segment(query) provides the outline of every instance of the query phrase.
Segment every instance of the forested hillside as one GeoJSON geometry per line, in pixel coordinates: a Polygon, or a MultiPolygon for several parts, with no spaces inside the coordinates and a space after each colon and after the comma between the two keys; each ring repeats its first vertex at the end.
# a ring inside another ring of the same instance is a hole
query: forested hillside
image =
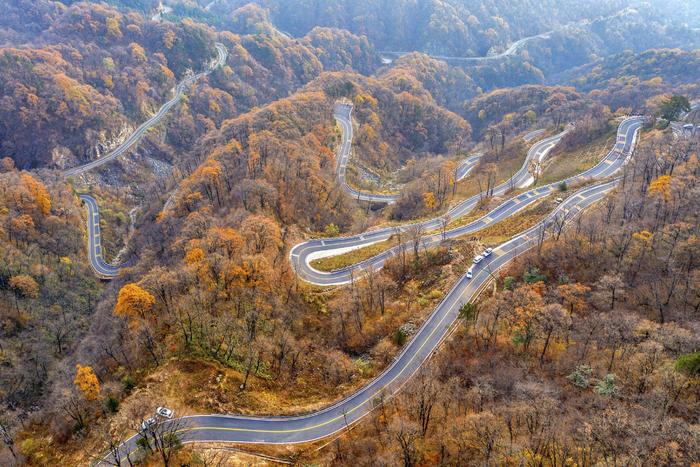
{"type": "Polygon", "coordinates": [[[21,32],[28,41],[22,49],[10,47],[0,48],[0,58],[4,71],[0,79],[0,116],[0,152],[14,159],[20,168],[47,166],[69,167],[94,158],[107,151],[171,96],[171,89],[184,77],[186,70],[202,71],[214,55],[214,40],[220,40],[230,51],[228,65],[210,77],[209,83],[197,83],[202,89],[177,121],[180,128],[168,141],[175,150],[184,148],[181,144],[202,134],[210,125],[276,98],[282,97],[316,77],[326,68],[331,70],[354,66],[365,73],[372,69],[375,58],[366,42],[348,33],[338,36],[318,31],[299,41],[279,36],[219,34],[206,26],[185,20],[181,23],[153,23],[132,12],[127,14],[96,4],[77,3],[70,7],[57,7],[51,2],[42,0],[12,13],[14,30],[3,30],[6,42],[21,32]],[[32,22],[36,14],[46,22],[32,22]],[[35,134],[43,134],[41,139],[30,138],[35,134]],[[43,8],[51,13],[39,14],[43,8]],[[350,51],[341,54],[338,49],[350,51]]]}
{"type": "Polygon", "coordinates": [[[635,465],[692,465],[700,456],[700,432],[697,425],[700,369],[697,284],[698,278],[698,141],[672,141],[668,135],[655,134],[645,141],[625,175],[625,183],[616,193],[586,214],[558,238],[546,242],[497,275],[496,287],[474,306],[465,307],[460,327],[432,366],[423,369],[408,388],[320,458],[320,462],[338,465],[372,464],[375,459],[397,459],[405,465],[438,464],[472,465],[522,462],[551,465],[613,463],[635,465]]]}
{"type": "MultiPolygon", "coordinates": [[[[533,35],[550,29],[555,25],[588,17],[608,15],[622,8],[625,1],[609,2],[539,2],[532,4],[498,1],[486,2],[447,0],[420,2],[401,0],[373,0],[364,2],[342,1],[335,2],[298,0],[291,1],[263,0],[257,3],[270,10],[271,18],[278,28],[296,36],[304,35],[316,25],[344,28],[359,34],[365,34],[380,50],[419,51],[443,55],[472,56],[485,55],[493,46],[503,46],[522,37],[533,35]]],[[[217,11],[224,11],[250,3],[243,0],[222,0],[212,7],[217,11]]]]}
{"type": "MultiPolygon", "coordinates": [[[[618,140],[638,137],[614,134],[625,115],[646,114],[638,148],[618,189],[558,235],[494,273],[495,284],[462,310],[458,329],[398,396],[386,404],[381,393],[370,401],[376,411],[324,449],[321,442],[263,450],[303,465],[686,465],[700,461],[698,426],[698,183],[698,135],[666,120],[681,119],[700,94],[697,24],[682,0],[666,2],[545,0],[540,2],[493,0],[167,0],[162,15],[155,0],[68,1],[8,0],[0,22],[0,465],[88,465],[136,432],[160,405],[177,413],[281,415],[307,413],[327,406],[362,387],[389,367],[480,254],[540,221],[575,190],[560,180],[595,166],[618,140]],[[312,239],[341,246],[333,256],[309,259],[327,274],[404,244],[377,272],[368,268],[331,288],[306,282],[292,259],[295,246],[312,239]],[[83,175],[66,177],[62,170],[104,157],[157,112],[186,77],[206,70],[126,153],[83,175]],[[348,186],[394,197],[392,203],[359,201],[339,184],[339,147],[346,130],[333,116],[337,104],[352,104],[353,139],[347,153],[348,186]],[[445,240],[445,230],[480,220],[490,225],[453,240],[445,240]],[[351,236],[369,237],[386,227],[390,233],[366,247],[343,249],[351,236]],[[93,274],[96,253],[121,268],[115,277],[93,274]],[[552,152],[529,153],[531,146],[568,129],[552,152]],[[89,215],[78,195],[94,196],[100,216],[89,215]],[[448,210],[470,198],[472,207],[454,218],[448,210]],[[554,190],[529,205],[533,187],[554,190]],[[215,68],[216,46],[226,48],[225,62],[215,68]],[[456,178],[463,162],[474,164],[461,182],[456,178]],[[430,229],[415,223],[434,217],[430,229]],[[520,171],[519,186],[506,180],[520,171]]],[[[140,449],[145,465],[212,465],[255,462],[235,451],[210,451],[184,444],[177,432],[140,449]]],[[[575,182],[591,187],[593,178],[575,182]]]]}

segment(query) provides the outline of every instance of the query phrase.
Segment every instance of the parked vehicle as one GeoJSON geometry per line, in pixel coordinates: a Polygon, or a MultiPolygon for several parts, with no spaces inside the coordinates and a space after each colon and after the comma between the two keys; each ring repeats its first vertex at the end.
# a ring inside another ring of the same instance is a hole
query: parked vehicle
{"type": "Polygon", "coordinates": [[[473,260],[473,263],[476,264],[477,264],[483,260],[485,258],[481,255],[477,255],[473,260]]]}
{"type": "Polygon", "coordinates": [[[143,421],[141,425],[141,431],[144,432],[146,431],[157,424],[157,422],[156,418],[152,417],[143,421]]]}
{"type": "Polygon", "coordinates": [[[160,416],[165,418],[170,419],[172,418],[174,413],[173,410],[165,407],[158,407],[156,410],[156,414],[160,416]]]}
{"type": "Polygon", "coordinates": [[[484,258],[490,256],[493,250],[492,248],[487,248],[482,254],[484,258]]]}
{"type": "Polygon", "coordinates": [[[473,276],[473,266],[472,265],[467,271],[466,275],[467,279],[471,279],[473,276]]]}

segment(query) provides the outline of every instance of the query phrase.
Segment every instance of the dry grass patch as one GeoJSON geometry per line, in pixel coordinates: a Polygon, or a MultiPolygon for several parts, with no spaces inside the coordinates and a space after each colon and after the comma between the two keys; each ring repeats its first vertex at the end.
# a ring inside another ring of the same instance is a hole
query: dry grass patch
{"type": "Polygon", "coordinates": [[[376,243],[344,253],[339,255],[322,258],[311,261],[311,266],[317,270],[329,272],[349,266],[370,258],[396,245],[397,242],[392,238],[376,243]]]}
{"type": "Polygon", "coordinates": [[[543,171],[542,175],[534,186],[540,186],[559,181],[578,174],[596,165],[604,158],[615,143],[617,131],[617,127],[612,125],[611,128],[605,134],[582,147],[574,151],[568,152],[555,153],[549,158],[545,159],[542,165],[543,171]]]}

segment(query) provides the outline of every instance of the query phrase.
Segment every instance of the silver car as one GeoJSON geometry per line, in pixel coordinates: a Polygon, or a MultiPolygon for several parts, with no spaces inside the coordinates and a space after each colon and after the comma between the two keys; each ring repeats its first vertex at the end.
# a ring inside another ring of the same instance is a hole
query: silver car
{"type": "Polygon", "coordinates": [[[167,419],[171,419],[172,418],[174,413],[173,410],[165,407],[158,407],[156,410],[157,415],[167,419]]]}
{"type": "Polygon", "coordinates": [[[141,432],[145,432],[150,428],[156,425],[157,424],[157,420],[153,417],[152,417],[143,421],[141,425],[141,432]]]}

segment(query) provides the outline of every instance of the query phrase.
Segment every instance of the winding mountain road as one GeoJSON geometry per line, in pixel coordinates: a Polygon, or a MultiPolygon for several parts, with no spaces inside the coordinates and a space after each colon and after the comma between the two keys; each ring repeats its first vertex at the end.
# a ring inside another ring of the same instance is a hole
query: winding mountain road
{"type": "MultiPolygon", "coordinates": [[[[388,250],[378,256],[353,266],[328,273],[315,270],[308,265],[312,260],[336,255],[386,240],[394,235],[418,228],[425,232],[440,229],[445,219],[453,221],[471,212],[483,198],[484,194],[477,194],[453,206],[445,215],[422,222],[404,224],[403,226],[382,228],[349,237],[314,239],[295,246],[290,252],[290,259],[298,275],[305,281],[319,285],[342,285],[351,282],[354,272],[365,269],[372,263],[376,267],[380,267],[387,258],[396,254],[398,250],[388,250]]],[[[499,196],[512,189],[529,186],[534,179],[528,170],[532,161],[541,162],[566,133],[568,129],[558,134],[537,142],[530,149],[521,168],[508,180],[492,189],[490,195],[499,196]]],[[[341,160],[346,151],[347,140],[343,138],[341,160]]],[[[349,133],[351,129],[344,127],[343,134],[349,133]]]]}
{"type": "MultiPolygon", "coordinates": [[[[201,77],[207,75],[226,62],[228,52],[223,44],[215,43],[217,57],[210,65],[208,70],[190,76],[182,80],[176,87],[175,96],[161,107],[155,115],[142,124],[118,147],[106,155],[100,158],[80,166],[65,170],[62,175],[67,176],[80,175],[103,165],[125,153],[140,140],[147,130],[160,122],[168,112],[182,97],[190,86],[201,77]]],[[[119,273],[119,267],[106,263],[103,259],[99,220],[99,211],[96,200],[88,194],[81,194],[80,198],[87,207],[88,211],[87,227],[88,235],[88,256],[92,267],[97,275],[103,279],[110,279],[116,277],[119,273]]]]}
{"type": "MultiPolygon", "coordinates": [[[[461,56],[435,55],[422,52],[432,58],[462,65],[481,65],[489,62],[501,60],[514,55],[521,50],[530,42],[542,39],[549,39],[555,33],[577,27],[589,27],[595,23],[621,17],[631,13],[638,12],[633,8],[627,7],[612,14],[592,19],[585,18],[580,20],[569,22],[555,29],[543,32],[535,35],[524,37],[514,42],[505,50],[499,53],[489,54],[482,56],[473,56],[467,57],[461,56]]],[[[384,57],[392,57],[399,58],[410,53],[420,51],[379,51],[378,53],[384,57]]]]}
{"type": "MultiPolygon", "coordinates": [[[[312,284],[328,286],[345,285],[360,277],[363,272],[380,269],[387,260],[402,251],[413,247],[412,241],[402,243],[364,261],[330,272],[319,271],[311,266],[311,261],[328,256],[333,256],[389,239],[391,236],[406,232],[413,228],[419,228],[424,232],[436,231],[442,227],[444,217],[429,220],[424,222],[382,229],[348,237],[313,239],[294,246],[290,252],[290,260],[299,277],[312,284]]],[[[539,187],[518,195],[504,202],[487,214],[463,226],[441,232],[420,236],[420,246],[426,248],[437,245],[443,241],[476,232],[503,220],[541,199],[558,191],[562,182],[571,185],[597,179],[603,179],[611,176],[623,166],[632,150],[637,134],[643,123],[643,117],[629,117],[619,125],[616,143],[603,160],[593,167],[579,174],[560,181],[539,187]]],[[[562,137],[564,133],[543,140],[532,147],[523,167],[512,179],[494,188],[494,195],[503,194],[511,187],[524,187],[535,181],[526,169],[530,160],[541,160],[562,137]]],[[[447,214],[448,223],[469,212],[480,201],[482,194],[478,194],[460,203],[447,214]]]]}
{"type": "Polygon", "coordinates": [[[87,207],[88,211],[87,221],[88,241],[88,251],[90,263],[96,273],[100,278],[109,279],[116,277],[119,273],[119,267],[106,263],[103,257],[103,251],[101,241],[100,220],[99,209],[96,201],[92,196],[85,194],[81,194],[80,198],[87,207]]]}
{"type": "MultiPolygon", "coordinates": [[[[573,193],[541,222],[494,249],[492,254],[475,267],[473,278],[469,279],[464,275],[454,285],[391,364],[377,377],[354,393],[325,409],[294,417],[258,417],[234,415],[192,415],[162,422],[155,429],[159,431],[173,430],[183,443],[210,442],[277,444],[303,443],[325,438],[348,428],[396,393],[433,354],[447,336],[458,318],[461,306],[474,300],[500,268],[573,220],[578,214],[604,197],[617,186],[619,179],[612,179],[583,188],[573,193]]],[[[370,268],[379,269],[388,257],[395,253],[392,249],[366,261],[331,273],[324,273],[311,268],[309,264],[314,257],[330,256],[388,239],[392,235],[418,227],[426,232],[435,231],[447,220],[454,220],[470,212],[480,200],[482,195],[476,195],[452,207],[445,216],[417,223],[377,230],[350,237],[310,240],[294,247],[290,253],[290,259],[298,275],[308,282],[320,285],[336,285],[348,283],[354,274],[370,268]]],[[[445,240],[480,230],[518,212],[535,201],[556,192],[561,181],[513,196],[486,215],[465,225],[437,234],[433,233],[420,240],[423,248],[434,246],[445,240]]],[[[163,105],[155,115],[141,125],[119,147],[98,160],[64,171],[65,176],[79,175],[103,165],[126,152],[137,143],[147,130],[158,123],[180,99],[191,84],[225,62],[227,51],[221,44],[217,44],[217,58],[207,71],[190,76],[177,85],[174,97],[163,105]]],[[[598,165],[564,181],[569,184],[607,178],[616,173],[631,157],[643,121],[643,117],[629,117],[619,125],[616,145],[598,165]]],[[[103,258],[98,204],[92,196],[84,193],[81,198],[88,210],[87,224],[91,265],[100,277],[111,278],[119,274],[119,267],[107,264],[103,258]]],[[[528,170],[530,162],[541,162],[565,134],[566,131],[542,140],[532,146],[521,169],[507,181],[493,188],[489,196],[502,195],[513,189],[529,186],[534,180],[528,170]]],[[[345,171],[352,143],[351,106],[339,106],[336,110],[336,118],[343,129],[338,172],[343,189],[354,190],[345,182],[345,171]]],[[[137,433],[126,440],[115,455],[108,454],[97,464],[108,465],[125,462],[127,456],[139,450],[138,441],[141,435],[137,433]]],[[[355,190],[350,193],[365,201],[391,203],[397,195],[372,195],[355,190]]],[[[464,161],[457,170],[457,179],[464,178],[478,161],[480,155],[474,155],[464,161]]],[[[524,44],[524,39],[513,44],[505,53],[515,51],[524,44]]],[[[408,242],[399,248],[411,246],[408,242]]]]}
{"type": "Polygon", "coordinates": [[[217,58],[210,66],[208,70],[190,76],[182,80],[175,88],[175,96],[160,107],[157,113],[143,123],[121,144],[115,149],[109,153],[95,160],[79,166],[64,170],[62,175],[69,176],[79,175],[103,165],[125,153],[141,139],[147,130],[160,122],[173,106],[179,102],[189,87],[200,78],[207,75],[216,68],[225,63],[227,56],[227,51],[223,44],[216,43],[217,58]]]}
{"type": "MultiPolygon", "coordinates": [[[[497,61],[513,55],[523,48],[526,44],[534,40],[541,39],[548,39],[554,31],[548,31],[539,34],[522,38],[514,42],[503,52],[490,55],[469,57],[452,56],[442,55],[435,55],[429,54],[430,58],[451,62],[459,62],[460,64],[475,65],[481,64],[493,61],[497,61]]],[[[380,55],[395,57],[400,57],[412,53],[405,51],[379,51],[380,55]]]]}
{"type": "MultiPolygon", "coordinates": [[[[489,283],[496,272],[514,258],[535,246],[545,238],[557,232],[584,210],[604,197],[617,186],[620,179],[616,178],[580,189],[567,198],[541,222],[494,249],[492,254],[475,267],[473,278],[461,277],[391,364],[376,378],[356,392],[327,408],[304,415],[291,417],[258,417],[234,415],[195,415],[162,422],[155,429],[164,432],[174,432],[183,443],[208,442],[275,444],[303,443],[325,438],[348,428],[396,393],[437,349],[457,320],[461,306],[474,300],[485,285],[489,283]]],[[[631,116],[620,124],[615,146],[599,164],[576,177],[583,180],[612,176],[631,156],[644,118],[631,116]]],[[[498,216],[520,209],[518,203],[526,204],[531,197],[544,196],[552,188],[548,185],[516,196],[497,208],[498,216]]],[[[122,444],[115,455],[122,461],[140,449],[137,442],[141,435],[137,433],[122,444]]],[[[112,452],[104,458],[103,463],[115,464],[112,452]]],[[[349,239],[331,239],[342,241],[349,239]]]]}
{"type": "MultiPolygon", "coordinates": [[[[457,320],[461,306],[475,299],[481,290],[492,278],[496,272],[514,258],[536,245],[539,241],[555,232],[563,224],[569,222],[578,214],[601,199],[617,186],[617,179],[579,190],[561,204],[543,221],[493,250],[492,254],[480,263],[471,280],[463,276],[452,288],[389,367],[370,383],[348,397],[325,409],[305,415],[293,417],[258,417],[227,415],[201,415],[189,416],[162,423],[156,429],[165,432],[175,432],[183,443],[202,442],[219,442],[273,444],[286,444],[310,442],[327,437],[348,428],[396,393],[437,349],[457,320]]],[[[139,450],[137,442],[141,435],[135,434],[119,447],[118,454],[122,462],[139,450]]],[[[104,463],[114,465],[113,455],[109,454],[104,463]]]]}

